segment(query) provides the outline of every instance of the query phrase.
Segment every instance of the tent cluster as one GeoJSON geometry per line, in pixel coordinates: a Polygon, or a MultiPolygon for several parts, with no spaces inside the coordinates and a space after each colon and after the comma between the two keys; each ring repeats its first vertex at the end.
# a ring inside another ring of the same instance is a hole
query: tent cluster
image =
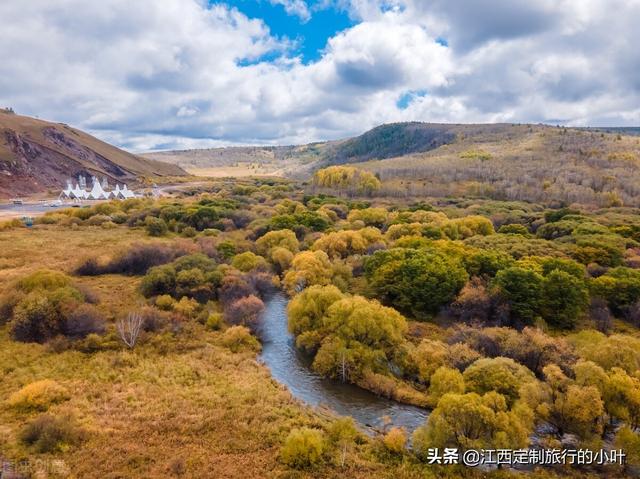
{"type": "Polygon", "coordinates": [[[74,187],[70,180],[67,181],[67,187],[61,193],[59,199],[82,200],[100,200],[119,199],[121,200],[133,198],[137,196],[135,192],[128,189],[126,184],[121,187],[117,183],[114,190],[110,190],[106,177],[101,184],[96,177],[92,177],[93,183],[91,190],[86,190],[86,182],[85,178],[81,176],[74,187]]]}

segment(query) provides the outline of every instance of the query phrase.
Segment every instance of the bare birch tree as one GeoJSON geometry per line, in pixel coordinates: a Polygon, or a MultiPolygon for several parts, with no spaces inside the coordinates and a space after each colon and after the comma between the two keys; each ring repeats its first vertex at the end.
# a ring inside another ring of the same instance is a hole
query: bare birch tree
{"type": "Polygon", "coordinates": [[[139,313],[129,313],[127,317],[119,320],[116,325],[120,337],[126,346],[132,349],[134,348],[138,340],[142,327],[144,321],[142,315],[139,313]]]}

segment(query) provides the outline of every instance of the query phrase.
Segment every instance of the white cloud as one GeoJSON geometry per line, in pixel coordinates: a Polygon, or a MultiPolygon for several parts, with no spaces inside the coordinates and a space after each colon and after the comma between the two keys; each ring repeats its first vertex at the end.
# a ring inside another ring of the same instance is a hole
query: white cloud
{"type": "Polygon", "coordinates": [[[309,10],[308,6],[304,0],[270,0],[270,3],[274,5],[282,5],[287,13],[287,14],[292,15],[298,16],[302,21],[307,21],[311,18],[311,14],[309,10]]]}
{"type": "MultiPolygon", "coordinates": [[[[81,0],[5,0],[0,3],[0,59],[0,105],[12,106],[19,112],[70,123],[135,150],[242,143],[291,143],[349,136],[384,122],[408,120],[469,122],[494,121],[560,121],[570,124],[640,124],[640,50],[635,47],[640,39],[635,20],[640,17],[639,0],[480,0],[476,2],[403,0],[326,0],[349,11],[359,23],[330,39],[320,60],[306,65],[291,52],[292,41],[274,36],[265,21],[249,19],[235,9],[219,4],[209,7],[204,0],[104,0],[98,3],[81,0]],[[404,109],[395,104],[402,95],[416,90],[427,94],[413,95],[404,109]],[[436,43],[437,38],[448,41],[448,48],[436,43]],[[276,61],[260,61],[267,54],[276,61]]],[[[313,13],[302,0],[271,0],[305,21],[313,13]]]]}

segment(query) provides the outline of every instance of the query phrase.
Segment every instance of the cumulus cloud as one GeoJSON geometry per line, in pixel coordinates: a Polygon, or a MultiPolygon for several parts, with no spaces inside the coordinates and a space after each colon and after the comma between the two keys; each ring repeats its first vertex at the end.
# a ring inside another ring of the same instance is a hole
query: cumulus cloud
{"type": "Polygon", "coordinates": [[[311,14],[308,6],[305,1],[301,0],[270,0],[270,3],[274,5],[282,5],[288,14],[298,16],[301,20],[306,22],[311,18],[311,14]]]}
{"type": "MultiPolygon", "coordinates": [[[[319,60],[305,64],[296,54],[293,41],[273,34],[266,19],[251,19],[222,1],[210,5],[206,0],[104,0],[98,3],[81,0],[5,0],[0,3],[0,59],[0,105],[12,106],[19,112],[70,123],[133,150],[245,143],[258,144],[295,143],[343,137],[359,133],[382,122],[409,120],[471,122],[500,121],[562,122],[570,125],[640,124],[640,50],[636,48],[640,35],[634,23],[640,16],[640,3],[636,0],[479,0],[471,3],[458,0],[326,0],[320,7],[346,9],[357,24],[329,38],[319,60]]],[[[306,22],[318,9],[301,0],[269,0],[306,22]]]]}

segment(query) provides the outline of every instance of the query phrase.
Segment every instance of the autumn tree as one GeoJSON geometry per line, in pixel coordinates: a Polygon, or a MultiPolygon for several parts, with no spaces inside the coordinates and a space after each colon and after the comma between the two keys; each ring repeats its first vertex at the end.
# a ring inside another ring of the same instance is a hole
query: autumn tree
{"type": "Polygon", "coordinates": [[[375,371],[387,371],[389,362],[393,357],[395,350],[403,341],[407,327],[406,320],[395,310],[383,306],[376,301],[371,301],[359,296],[354,296],[341,299],[330,306],[322,320],[322,329],[320,333],[324,338],[313,362],[313,368],[320,373],[329,377],[353,380],[358,378],[366,368],[375,371]]]}
{"type": "Polygon", "coordinates": [[[267,233],[256,240],[256,247],[259,253],[266,256],[270,255],[274,248],[283,248],[293,253],[297,253],[299,250],[300,244],[294,232],[287,229],[282,229],[280,230],[267,232],[267,233]]]}
{"type": "Polygon", "coordinates": [[[268,270],[269,267],[265,259],[261,256],[259,256],[249,251],[235,255],[232,259],[231,264],[240,271],[247,272],[254,270],[268,270]]]}
{"type": "Polygon", "coordinates": [[[441,398],[446,394],[452,393],[455,394],[463,394],[465,391],[465,387],[463,375],[456,369],[452,369],[445,366],[438,368],[430,378],[429,395],[429,399],[432,406],[436,406],[441,398]]]}
{"type": "Polygon", "coordinates": [[[291,262],[291,266],[284,278],[284,283],[289,293],[294,294],[311,285],[326,285],[331,283],[332,273],[332,267],[327,254],[323,251],[304,251],[296,255],[291,262]]]}
{"type": "Polygon", "coordinates": [[[388,219],[389,213],[385,208],[379,208],[369,207],[371,208],[358,209],[354,209],[349,212],[347,219],[349,222],[362,221],[367,226],[372,226],[381,229],[388,219]]]}
{"type": "Polygon", "coordinates": [[[322,461],[326,446],[324,435],[319,429],[303,428],[293,429],[286,438],[281,448],[280,453],[281,460],[286,464],[291,467],[299,469],[304,469],[319,465],[322,461]]]}
{"type": "Polygon", "coordinates": [[[371,173],[348,166],[333,166],[316,171],[312,181],[314,186],[322,188],[331,189],[344,192],[350,194],[355,194],[370,195],[381,187],[380,181],[371,173]]]}
{"type": "Polygon", "coordinates": [[[345,296],[339,289],[332,285],[324,286],[315,285],[306,289],[292,299],[288,306],[288,329],[296,338],[296,342],[297,346],[312,351],[317,350],[321,342],[323,335],[323,320],[330,306],[345,297],[345,296]]]}
{"type": "Polygon", "coordinates": [[[445,394],[430,415],[426,424],[415,430],[413,437],[414,448],[419,457],[425,458],[429,448],[457,447],[461,449],[506,448],[522,448],[527,446],[533,427],[533,414],[529,407],[519,403],[510,409],[504,397],[494,391],[483,395],[473,392],[465,394],[445,394]]]}
{"type": "Polygon", "coordinates": [[[536,382],[534,375],[528,369],[509,358],[498,357],[496,358],[483,358],[478,360],[470,366],[464,371],[463,376],[467,391],[482,394],[492,391],[496,391],[503,396],[509,405],[514,404],[519,398],[519,392],[521,387],[527,383],[536,382]]]}
{"type": "Polygon", "coordinates": [[[424,338],[417,346],[413,347],[409,350],[410,370],[418,381],[428,384],[430,379],[437,369],[447,364],[449,349],[447,345],[441,341],[424,338]]]}
{"type": "Polygon", "coordinates": [[[573,433],[585,441],[602,434],[604,406],[598,387],[592,385],[584,386],[577,384],[563,373],[557,365],[551,364],[544,368],[545,382],[537,386],[527,385],[523,390],[523,396],[544,420],[555,427],[556,435],[561,438],[565,433],[573,433]]]}
{"type": "Polygon", "coordinates": [[[330,233],[326,234],[317,240],[312,246],[311,250],[320,250],[325,252],[332,258],[344,258],[350,255],[357,254],[365,254],[370,246],[376,244],[380,244],[384,245],[382,235],[378,229],[372,227],[368,227],[355,231],[349,230],[330,233]]]}

